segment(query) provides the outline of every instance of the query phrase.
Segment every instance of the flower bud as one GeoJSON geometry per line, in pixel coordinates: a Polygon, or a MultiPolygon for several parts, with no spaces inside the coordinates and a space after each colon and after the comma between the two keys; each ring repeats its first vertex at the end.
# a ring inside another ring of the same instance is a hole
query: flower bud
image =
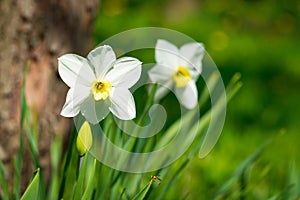
{"type": "Polygon", "coordinates": [[[89,121],[85,121],[82,125],[78,133],[77,139],[76,142],[77,149],[80,156],[82,156],[89,150],[92,145],[92,135],[90,126],[88,122],[89,121]]]}

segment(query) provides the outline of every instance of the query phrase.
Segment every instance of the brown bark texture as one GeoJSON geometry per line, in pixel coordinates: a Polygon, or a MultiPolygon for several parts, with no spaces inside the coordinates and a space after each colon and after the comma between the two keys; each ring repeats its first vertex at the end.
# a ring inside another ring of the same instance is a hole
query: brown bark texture
{"type": "MultiPolygon", "coordinates": [[[[97,11],[98,5],[98,0],[87,0],[83,1],[77,0],[0,0],[0,159],[5,165],[6,178],[11,183],[13,179],[13,169],[12,161],[16,153],[19,146],[20,120],[20,94],[22,83],[24,79],[24,71],[27,61],[31,61],[26,81],[26,94],[27,102],[33,115],[38,116],[39,124],[39,154],[41,163],[41,167],[47,180],[50,174],[50,164],[49,157],[50,141],[54,134],[66,134],[70,129],[72,120],[63,118],[59,114],[64,103],[67,90],[67,86],[62,82],[58,74],[57,67],[57,58],[63,54],[71,52],[85,56],[91,47],[92,43],[90,32],[91,34],[92,21],[97,11]]],[[[29,163],[28,145],[25,140],[24,160],[21,177],[23,184],[23,188],[27,184],[34,169],[29,163]]]]}

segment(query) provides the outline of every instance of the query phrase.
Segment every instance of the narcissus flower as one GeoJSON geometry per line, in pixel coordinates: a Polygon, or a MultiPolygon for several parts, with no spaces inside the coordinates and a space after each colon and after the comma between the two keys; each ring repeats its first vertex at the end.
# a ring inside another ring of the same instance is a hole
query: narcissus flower
{"type": "Polygon", "coordinates": [[[139,80],[141,73],[141,63],[138,59],[130,57],[125,57],[118,59],[110,46],[104,45],[105,46],[100,46],[91,51],[86,58],[73,54],[67,54],[58,58],[58,70],[62,79],[70,88],[67,94],[66,101],[61,112],[61,115],[67,117],[75,117],[80,111],[87,120],[93,124],[97,123],[107,116],[110,111],[121,120],[129,120],[135,118],[136,114],[135,103],[132,95],[129,89],[139,80]]]}
{"type": "Polygon", "coordinates": [[[189,109],[194,108],[197,104],[198,99],[198,95],[197,88],[195,83],[199,76],[202,71],[202,60],[205,52],[203,44],[199,43],[188,43],[180,47],[179,49],[174,45],[165,40],[159,39],[156,44],[155,50],[155,54],[156,64],[148,73],[151,81],[156,82],[165,87],[159,87],[156,94],[156,99],[159,99],[167,93],[170,90],[174,91],[175,94],[182,105],[189,109]]]}

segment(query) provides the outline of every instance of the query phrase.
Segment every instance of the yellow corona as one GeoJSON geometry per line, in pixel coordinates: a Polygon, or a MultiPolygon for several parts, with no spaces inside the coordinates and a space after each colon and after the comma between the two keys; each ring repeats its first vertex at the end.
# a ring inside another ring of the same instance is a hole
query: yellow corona
{"type": "Polygon", "coordinates": [[[92,88],[91,90],[95,100],[97,101],[100,100],[105,100],[108,96],[109,98],[110,93],[112,89],[112,85],[110,81],[107,80],[103,81],[98,81],[96,80],[92,82],[92,88]]]}
{"type": "Polygon", "coordinates": [[[189,71],[186,67],[182,66],[179,66],[173,75],[173,78],[177,87],[185,87],[191,79],[191,75],[189,71]]]}

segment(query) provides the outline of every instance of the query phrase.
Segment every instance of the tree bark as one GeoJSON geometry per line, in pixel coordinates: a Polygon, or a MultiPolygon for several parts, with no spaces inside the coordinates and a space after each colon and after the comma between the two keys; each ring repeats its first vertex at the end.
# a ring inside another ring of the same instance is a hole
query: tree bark
{"type": "MultiPolygon", "coordinates": [[[[20,129],[19,125],[20,113],[20,92],[24,76],[24,71],[27,61],[31,61],[26,83],[26,97],[32,114],[38,116],[39,124],[39,148],[41,167],[47,180],[50,170],[49,152],[51,137],[55,134],[62,134],[67,133],[70,129],[72,121],[64,118],[59,115],[61,109],[64,103],[67,90],[67,86],[61,81],[57,71],[57,58],[63,54],[70,52],[85,56],[91,47],[92,43],[90,35],[92,22],[98,7],[98,0],[88,0],[84,1],[74,0],[0,0],[0,109],[0,158],[5,164],[7,180],[12,180],[13,175],[12,158],[16,153],[19,146],[19,135],[20,129]]],[[[33,171],[32,166],[23,163],[22,175],[23,187],[28,182],[33,171]]],[[[28,147],[24,153],[24,161],[29,159],[28,147]]]]}

